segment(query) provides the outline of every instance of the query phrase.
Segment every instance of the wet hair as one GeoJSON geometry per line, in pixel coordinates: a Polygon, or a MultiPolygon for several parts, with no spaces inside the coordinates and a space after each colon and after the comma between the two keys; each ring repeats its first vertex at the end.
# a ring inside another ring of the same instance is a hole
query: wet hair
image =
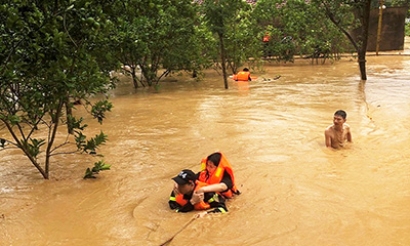
{"type": "Polygon", "coordinates": [[[207,157],[207,161],[211,161],[215,166],[218,166],[221,159],[221,154],[222,153],[216,152],[212,154],[207,157]]]}
{"type": "Polygon", "coordinates": [[[347,115],[345,111],[343,110],[339,110],[335,112],[334,115],[336,115],[340,116],[344,119],[346,119],[347,115]]]}
{"type": "Polygon", "coordinates": [[[248,72],[250,70],[248,68],[244,68],[243,71],[248,72]]]}

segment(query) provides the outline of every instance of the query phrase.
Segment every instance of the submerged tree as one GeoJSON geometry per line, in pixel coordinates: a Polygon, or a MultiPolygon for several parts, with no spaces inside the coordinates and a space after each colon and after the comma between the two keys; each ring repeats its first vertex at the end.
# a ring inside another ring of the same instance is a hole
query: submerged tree
{"type": "Polygon", "coordinates": [[[197,17],[195,7],[191,0],[151,0],[147,1],[135,0],[125,0],[123,1],[117,1],[112,7],[112,11],[118,17],[115,21],[116,28],[112,30],[111,36],[109,42],[111,49],[115,51],[117,60],[126,66],[129,66],[135,89],[140,86],[150,86],[158,84],[161,78],[167,75],[174,70],[195,70],[195,62],[193,62],[191,52],[195,53],[195,46],[194,42],[195,29],[194,29],[197,17]],[[163,72],[159,73],[162,68],[163,72]]]}
{"type": "Polygon", "coordinates": [[[295,55],[299,54],[304,57],[311,57],[317,61],[320,57],[323,63],[328,59],[338,59],[338,53],[342,51],[345,40],[339,30],[326,17],[325,13],[315,5],[311,4],[310,1],[292,0],[259,0],[254,11],[254,15],[258,22],[263,28],[263,33],[268,33],[270,36],[270,40],[265,46],[265,53],[280,62],[292,62],[295,55]]]}
{"type": "MultiPolygon", "coordinates": [[[[210,31],[216,35],[219,43],[219,51],[220,59],[224,81],[225,89],[228,89],[227,72],[226,64],[228,64],[229,59],[232,59],[230,64],[239,64],[242,59],[238,54],[244,54],[244,51],[247,47],[238,44],[239,39],[247,40],[249,36],[248,34],[246,38],[235,35],[235,27],[238,22],[241,26],[246,23],[241,21],[241,16],[246,18],[246,14],[241,12],[251,8],[251,6],[242,0],[206,0],[201,4],[202,8],[201,13],[203,14],[204,22],[208,27],[210,31]],[[229,51],[229,47],[234,48],[229,51]],[[234,27],[232,31],[230,30],[234,27]]],[[[234,65],[232,70],[236,71],[237,65],[234,65]]],[[[249,32],[245,29],[240,31],[249,32]]],[[[252,31],[248,33],[252,36],[252,31]]]]}
{"type": "Polygon", "coordinates": [[[227,20],[229,28],[226,28],[224,43],[226,54],[225,60],[227,69],[230,69],[233,74],[237,73],[240,66],[243,66],[246,62],[251,66],[257,64],[261,56],[262,39],[259,35],[259,28],[256,23],[256,19],[253,15],[253,10],[252,5],[246,4],[241,4],[233,14],[232,18],[227,20]]]}
{"type": "MultiPolygon", "coordinates": [[[[96,149],[106,141],[107,136],[102,132],[91,138],[87,139],[83,131],[87,125],[83,123],[83,118],[76,118],[71,111],[75,106],[74,101],[80,102],[87,108],[89,113],[101,123],[105,117],[105,113],[111,109],[112,105],[104,99],[93,104],[88,100],[90,96],[106,92],[110,88],[111,82],[107,73],[103,73],[97,62],[96,56],[100,53],[99,61],[104,60],[98,44],[103,38],[105,30],[110,24],[103,11],[104,2],[89,0],[67,1],[49,1],[12,0],[4,1],[0,6],[0,34],[2,38],[0,45],[0,128],[7,129],[9,134],[2,136],[2,147],[17,147],[24,153],[45,179],[49,179],[51,157],[58,154],[81,152],[96,154],[96,149]],[[66,140],[56,146],[57,139],[62,133],[60,127],[66,126],[66,140]],[[71,150],[64,147],[68,144],[70,135],[75,139],[75,148],[71,150]]],[[[101,166],[108,167],[104,163],[97,162],[101,166]]]]}
{"type": "Polygon", "coordinates": [[[312,0],[312,3],[316,3],[318,7],[324,11],[328,17],[340,30],[349,40],[354,47],[358,55],[358,61],[362,80],[367,80],[366,69],[366,55],[368,39],[369,21],[372,0],[312,0]],[[353,37],[352,32],[354,29],[358,30],[358,35],[354,36],[353,37]]]}

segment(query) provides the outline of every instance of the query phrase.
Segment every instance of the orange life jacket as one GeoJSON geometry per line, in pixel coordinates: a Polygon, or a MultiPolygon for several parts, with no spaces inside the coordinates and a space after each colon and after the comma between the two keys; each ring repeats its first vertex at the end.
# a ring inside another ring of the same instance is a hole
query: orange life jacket
{"type": "Polygon", "coordinates": [[[238,74],[233,76],[234,80],[239,81],[248,81],[250,76],[250,72],[240,71],[242,72],[238,72],[238,74]]]}
{"type": "MultiPolygon", "coordinates": [[[[194,205],[195,210],[206,210],[210,208],[210,204],[204,201],[202,201],[194,205]]],[[[179,194],[174,198],[176,199],[175,201],[182,206],[186,205],[189,201],[185,199],[183,194],[179,194]]],[[[201,188],[202,187],[207,186],[208,184],[203,182],[197,181],[196,182],[196,186],[194,190],[195,191],[201,188]]]]}
{"type": "Polygon", "coordinates": [[[209,177],[207,177],[206,164],[207,160],[206,158],[202,159],[201,164],[201,169],[202,171],[200,172],[198,180],[202,182],[206,182],[208,185],[213,184],[217,184],[221,182],[225,171],[230,175],[232,182],[233,187],[229,190],[221,193],[225,198],[232,198],[234,193],[235,195],[238,191],[236,186],[235,181],[233,170],[229,162],[221,152],[221,158],[219,163],[216,169],[213,174],[209,177]]]}

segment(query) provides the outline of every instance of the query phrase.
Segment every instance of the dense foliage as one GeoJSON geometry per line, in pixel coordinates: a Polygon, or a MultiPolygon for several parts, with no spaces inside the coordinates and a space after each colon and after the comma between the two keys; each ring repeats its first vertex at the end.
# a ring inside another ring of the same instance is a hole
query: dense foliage
{"type": "Polygon", "coordinates": [[[367,80],[366,69],[366,55],[368,38],[370,13],[372,0],[358,0],[354,1],[350,0],[312,0],[312,4],[316,5],[319,9],[325,13],[327,17],[349,40],[354,47],[357,53],[361,79],[363,81],[367,80]],[[356,32],[358,35],[352,35],[352,31],[356,32]]]}
{"type": "Polygon", "coordinates": [[[228,89],[227,76],[227,65],[231,68],[232,72],[236,73],[238,68],[242,63],[250,58],[250,55],[255,53],[253,48],[258,45],[254,30],[256,25],[252,21],[251,14],[252,6],[241,0],[219,0],[215,1],[204,1],[201,5],[201,13],[203,17],[203,22],[217,38],[223,77],[225,88],[228,89]]]}
{"type": "Polygon", "coordinates": [[[168,75],[171,71],[184,70],[196,70],[198,62],[195,62],[198,56],[193,56],[197,49],[195,41],[196,36],[195,27],[197,24],[196,5],[192,4],[192,0],[160,0],[152,1],[130,0],[116,1],[112,6],[113,15],[117,18],[113,18],[116,28],[112,29],[110,33],[109,45],[117,60],[125,66],[129,66],[135,87],[156,85],[162,77],[168,75]],[[158,74],[161,69],[162,73],[158,74]]]}
{"type": "Polygon", "coordinates": [[[309,58],[316,59],[316,63],[320,57],[323,63],[328,59],[338,59],[338,54],[344,51],[345,44],[342,33],[334,26],[322,10],[309,1],[291,0],[286,1],[278,0],[259,0],[256,6],[254,13],[257,19],[258,23],[264,27],[264,33],[270,34],[270,42],[266,44],[265,51],[265,56],[272,57],[278,61],[293,62],[294,56],[299,55],[309,58]]]}
{"type": "Polygon", "coordinates": [[[0,127],[7,129],[10,135],[3,137],[4,142],[21,149],[46,180],[49,176],[50,164],[50,158],[58,152],[68,141],[55,146],[55,141],[59,133],[58,128],[62,124],[67,127],[67,134],[71,135],[76,139],[77,152],[96,153],[97,147],[105,142],[106,136],[102,132],[95,137],[87,140],[86,136],[82,133],[86,125],[82,123],[82,118],[77,119],[72,112],[74,101],[82,100],[85,106],[90,108],[91,113],[100,123],[105,116],[105,112],[110,110],[112,106],[106,99],[93,105],[87,100],[93,95],[103,93],[108,90],[111,83],[108,76],[99,66],[96,56],[100,51],[98,45],[106,28],[111,24],[102,11],[104,4],[99,1],[69,1],[59,2],[19,0],[20,1],[3,1],[0,7],[0,34],[2,38],[0,45],[0,127]]]}
{"type": "MultiPolygon", "coordinates": [[[[96,155],[98,147],[106,141],[107,136],[102,132],[89,140],[83,133],[86,124],[72,112],[75,107],[82,107],[101,123],[112,106],[107,100],[96,101],[94,95],[102,95],[115,85],[115,79],[110,77],[110,72],[123,67],[132,77],[135,89],[141,86],[158,86],[160,80],[173,72],[184,71],[192,73],[193,77],[200,75],[202,70],[212,67],[222,71],[225,88],[228,88],[227,77],[245,66],[255,68],[264,61],[292,62],[295,56],[310,58],[317,63],[338,59],[338,54],[352,48],[357,52],[362,80],[366,80],[365,59],[370,8],[377,8],[381,2],[374,0],[197,0],[57,0],[51,1],[7,0],[0,3],[0,129],[6,129],[9,134],[0,137],[0,148],[18,147],[45,178],[49,178],[50,158],[56,154],[80,152],[96,155]],[[61,134],[60,127],[65,127],[66,140],[57,144],[56,140],[61,134]],[[75,142],[75,149],[69,152],[64,146],[69,146],[69,138],[75,142]],[[269,37],[268,42],[262,42],[265,36],[269,37]],[[352,30],[360,34],[352,37],[352,30]]],[[[93,168],[88,168],[85,177],[92,177],[101,170],[107,170],[109,166],[98,160],[93,168]]],[[[408,5],[410,0],[387,0],[382,3],[389,7],[408,5]]]]}

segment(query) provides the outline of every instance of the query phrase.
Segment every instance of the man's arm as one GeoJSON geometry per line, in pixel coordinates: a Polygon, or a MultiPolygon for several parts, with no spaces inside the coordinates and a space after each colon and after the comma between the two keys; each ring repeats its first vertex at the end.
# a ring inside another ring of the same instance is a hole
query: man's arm
{"type": "Polygon", "coordinates": [[[347,135],[346,133],[347,140],[348,142],[352,142],[352,137],[349,125],[347,128],[347,135]]]}
{"type": "Polygon", "coordinates": [[[221,192],[224,192],[233,188],[233,184],[232,179],[229,173],[225,170],[223,176],[223,177],[220,183],[224,183],[225,184],[227,188],[221,192]]]}
{"type": "Polygon", "coordinates": [[[228,188],[226,184],[224,183],[216,183],[218,184],[214,184],[208,185],[199,189],[197,192],[199,193],[218,192],[222,192],[227,190],[228,188]]]}
{"type": "Polygon", "coordinates": [[[352,137],[350,131],[347,133],[347,140],[348,142],[352,142],[352,137]]]}
{"type": "Polygon", "coordinates": [[[229,174],[225,171],[222,179],[220,183],[208,185],[201,188],[196,192],[200,192],[205,193],[210,192],[224,192],[230,189],[232,189],[233,185],[232,179],[231,178],[229,174]]]}
{"type": "Polygon", "coordinates": [[[331,144],[331,136],[328,129],[326,129],[325,132],[325,139],[326,147],[332,147],[331,144]]]}

